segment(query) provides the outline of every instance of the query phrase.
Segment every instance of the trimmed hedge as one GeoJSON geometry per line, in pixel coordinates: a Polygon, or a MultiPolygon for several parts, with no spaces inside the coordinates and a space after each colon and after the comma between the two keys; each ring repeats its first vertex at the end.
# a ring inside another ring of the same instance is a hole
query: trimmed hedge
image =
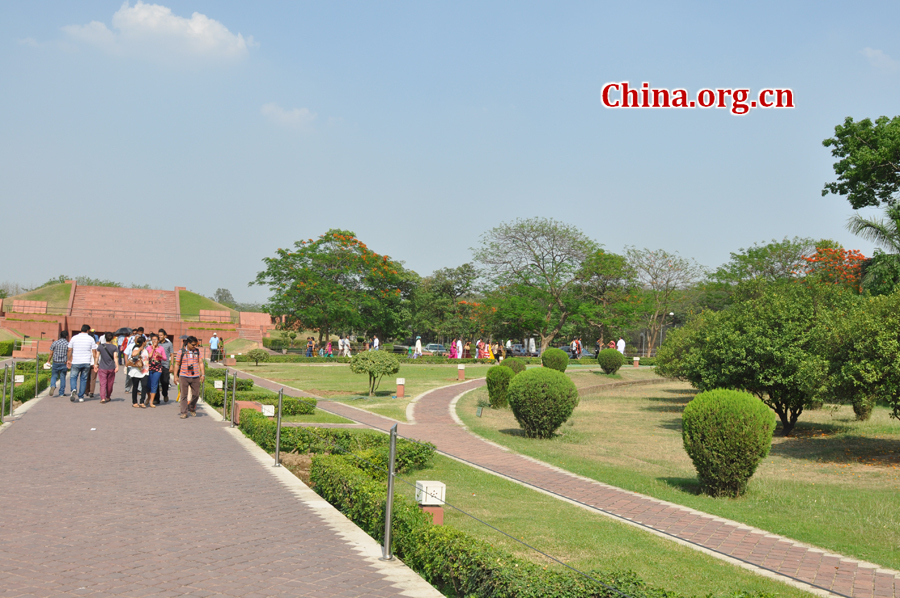
{"type": "MultiPolygon", "coordinates": [[[[291,397],[284,395],[282,403],[282,414],[286,416],[314,414],[317,402],[314,398],[303,398],[291,397]]],[[[266,405],[273,405],[277,407],[278,401],[278,394],[264,389],[234,392],[236,401],[254,401],[266,405]]],[[[207,383],[204,387],[204,400],[211,406],[218,409],[222,408],[226,399],[222,390],[214,389],[212,385],[207,383]]],[[[226,411],[230,409],[232,393],[229,389],[227,400],[226,411]]]]}
{"type": "Polygon", "coordinates": [[[575,384],[568,376],[554,369],[545,367],[531,369],[517,375],[510,381],[507,393],[509,403],[515,417],[528,438],[549,438],[568,419],[579,402],[579,396],[575,384]]]}
{"type": "Polygon", "coordinates": [[[565,372],[569,361],[568,355],[560,349],[556,348],[549,348],[541,354],[541,362],[544,367],[553,369],[561,372],[565,372]]]}
{"type": "Polygon", "coordinates": [[[696,395],[684,409],[682,420],[684,448],[694,463],[704,492],[713,496],[728,496],[735,497],[743,494],[760,461],[768,455],[776,422],[775,414],[760,400],[748,393],[734,390],[714,389],[696,395]]]}
{"type": "MultiPolygon", "coordinates": [[[[289,427],[282,426],[281,435],[281,452],[314,453],[327,453],[336,452],[345,453],[370,451],[369,455],[377,455],[385,465],[388,461],[390,437],[386,434],[360,430],[352,430],[335,428],[289,427]]],[[[275,452],[276,423],[254,410],[242,409],[239,427],[244,434],[268,452],[275,452]]],[[[419,443],[399,438],[397,444],[397,450],[395,466],[398,473],[422,468],[429,463],[435,452],[435,447],[430,443],[419,443]]]]}
{"type": "Polygon", "coordinates": [[[525,361],[520,358],[515,357],[511,357],[503,360],[500,364],[513,370],[513,372],[517,374],[525,371],[526,367],[525,361]]]}
{"type": "MultiPolygon", "coordinates": [[[[489,598],[621,598],[620,594],[569,570],[553,569],[517,558],[505,551],[448,526],[434,526],[410,498],[395,493],[392,512],[392,549],[400,559],[446,596],[489,598]]],[[[310,477],[314,490],[378,542],[383,542],[386,484],[375,481],[357,467],[353,456],[318,455],[313,457],[310,477]]],[[[632,572],[606,573],[594,570],[589,574],[608,585],[617,588],[631,598],[682,598],[678,594],[647,585],[632,572]]],[[[735,596],[750,597],[747,592],[735,596]]]]}
{"type": "Polygon", "coordinates": [[[11,340],[7,341],[0,341],[0,357],[5,357],[12,356],[14,341],[11,340]]]}
{"type": "MultiPolygon", "coordinates": [[[[35,398],[35,379],[34,375],[33,364],[32,369],[24,371],[25,379],[25,383],[20,383],[15,385],[14,399],[22,403],[35,398]]],[[[38,376],[38,394],[48,388],[51,375],[50,370],[41,370],[38,376]]],[[[18,373],[23,371],[17,368],[18,373]]]]}
{"type": "Polygon", "coordinates": [[[611,375],[616,373],[621,368],[625,361],[624,356],[616,349],[607,348],[600,351],[597,357],[598,363],[605,374],[611,375]]]}
{"type": "Polygon", "coordinates": [[[513,369],[501,365],[497,365],[488,369],[486,376],[486,382],[491,406],[495,408],[504,408],[508,406],[507,390],[510,382],[516,374],[513,369]]]}

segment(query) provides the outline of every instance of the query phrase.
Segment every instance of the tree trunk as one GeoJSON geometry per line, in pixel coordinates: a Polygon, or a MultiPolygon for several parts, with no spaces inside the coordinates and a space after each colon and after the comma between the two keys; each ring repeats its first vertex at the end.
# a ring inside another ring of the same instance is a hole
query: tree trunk
{"type": "MultiPolygon", "coordinates": [[[[559,333],[566,321],[568,316],[568,312],[563,311],[559,322],[549,334],[540,333],[541,339],[541,354],[545,351],[553,340],[559,333]]],[[[546,320],[549,324],[551,310],[548,314],[546,320]]]]}

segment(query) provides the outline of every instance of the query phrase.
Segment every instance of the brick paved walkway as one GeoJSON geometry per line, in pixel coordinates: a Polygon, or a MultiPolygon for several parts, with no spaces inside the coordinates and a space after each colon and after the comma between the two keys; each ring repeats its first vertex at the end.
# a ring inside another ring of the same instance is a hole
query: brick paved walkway
{"type": "MultiPolygon", "coordinates": [[[[456,384],[429,392],[415,399],[411,413],[413,423],[398,425],[398,432],[403,436],[434,443],[440,452],[491,472],[543,491],[593,511],[607,515],[739,565],[751,568],[762,574],[823,594],[827,593],[855,598],[900,598],[900,573],[805,545],[755,528],[611,486],[570,473],[545,463],[515,453],[472,434],[454,416],[451,404],[460,394],[483,385],[485,380],[479,379],[456,384]]],[[[322,409],[381,430],[389,430],[397,421],[341,403],[319,400],[322,409]]],[[[283,385],[248,375],[262,386],[276,390],[283,385]]],[[[291,393],[312,396],[293,388],[291,393]]]]}
{"type": "MultiPolygon", "coordinates": [[[[251,598],[279,596],[349,597],[441,596],[400,562],[379,563],[380,547],[283,468],[273,468],[271,459],[236,430],[227,430],[218,417],[204,414],[180,421],[176,402],[151,410],[132,409],[129,398],[101,406],[98,399],[79,404],[64,398],[44,397],[0,433],[0,598],[19,596],[119,596],[123,597],[178,596],[241,596],[251,598]]],[[[121,376],[115,397],[124,397],[121,376]]]]}

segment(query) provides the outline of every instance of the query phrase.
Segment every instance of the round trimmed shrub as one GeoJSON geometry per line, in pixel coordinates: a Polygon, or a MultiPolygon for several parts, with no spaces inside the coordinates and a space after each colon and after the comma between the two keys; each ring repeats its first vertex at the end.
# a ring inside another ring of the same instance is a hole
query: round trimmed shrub
{"type": "Polygon", "coordinates": [[[503,359],[503,361],[499,364],[506,367],[512,369],[515,374],[525,371],[526,367],[525,363],[521,359],[513,357],[503,359]]]}
{"type": "Polygon", "coordinates": [[[536,438],[549,438],[568,419],[579,402],[578,391],[573,381],[566,375],[554,369],[545,367],[531,369],[514,376],[509,383],[507,394],[508,401],[515,417],[527,437],[536,438]]]}
{"type": "Polygon", "coordinates": [[[546,368],[550,368],[561,372],[565,372],[569,361],[568,355],[563,350],[556,348],[549,348],[541,354],[541,359],[542,365],[546,368]]]}
{"type": "Polygon", "coordinates": [[[509,383],[516,374],[511,368],[498,365],[488,369],[486,376],[486,381],[491,408],[504,408],[508,406],[507,392],[509,383]]]}
{"type": "Polygon", "coordinates": [[[608,348],[600,351],[597,357],[598,363],[605,374],[611,375],[616,373],[621,368],[625,361],[624,355],[615,349],[608,348]]]}
{"type": "Polygon", "coordinates": [[[684,446],[696,469],[703,491],[709,495],[736,497],[743,494],[760,461],[768,455],[776,422],[775,414],[760,400],[748,393],[734,390],[716,389],[697,394],[685,408],[682,421],[684,446]]]}

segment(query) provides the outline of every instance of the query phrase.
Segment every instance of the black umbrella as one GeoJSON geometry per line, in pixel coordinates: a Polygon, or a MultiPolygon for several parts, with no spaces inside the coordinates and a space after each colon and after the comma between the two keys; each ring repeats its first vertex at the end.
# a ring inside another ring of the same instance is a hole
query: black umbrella
{"type": "Polygon", "coordinates": [[[116,336],[129,336],[133,334],[133,330],[130,328],[126,327],[122,327],[112,334],[116,336]]]}
{"type": "Polygon", "coordinates": [[[188,335],[182,335],[178,338],[180,338],[180,340],[186,340],[188,339],[188,335]]]}

